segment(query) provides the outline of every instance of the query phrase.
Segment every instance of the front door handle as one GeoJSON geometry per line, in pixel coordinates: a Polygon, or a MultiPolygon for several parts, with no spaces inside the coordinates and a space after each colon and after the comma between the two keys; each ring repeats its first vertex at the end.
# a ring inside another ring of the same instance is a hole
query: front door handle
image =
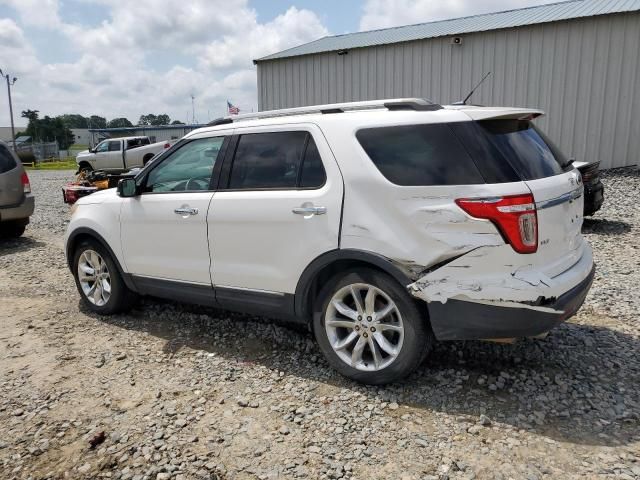
{"type": "Polygon", "coordinates": [[[327,213],[327,208],[323,206],[314,206],[311,204],[305,204],[300,207],[293,208],[292,211],[295,214],[303,215],[306,217],[314,215],[322,215],[327,213]]]}
{"type": "Polygon", "coordinates": [[[182,207],[174,209],[174,213],[180,215],[181,215],[186,218],[188,216],[192,215],[196,215],[198,214],[198,210],[197,208],[193,208],[186,206],[182,206],[182,207]]]}

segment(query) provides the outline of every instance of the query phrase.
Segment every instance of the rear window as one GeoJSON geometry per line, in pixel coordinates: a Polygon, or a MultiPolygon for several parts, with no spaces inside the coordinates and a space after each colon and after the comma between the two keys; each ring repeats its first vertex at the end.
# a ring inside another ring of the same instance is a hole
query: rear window
{"type": "Polygon", "coordinates": [[[7,172],[15,168],[17,165],[12,155],[9,151],[4,145],[0,145],[0,174],[7,172]]]}
{"type": "Polygon", "coordinates": [[[388,180],[397,185],[406,186],[456,185],[486,183],[473,161],[448,124],[425,124],[363,129],[357,132],[356,137],[363,148],[378,169],[388,180]]]}
{"type": "Polygon", "coordinates": [[[520,176],[522,180],[533,180],[552,176],[564,173],[567,159],[551,141],[529,121],[517,120],[489,120],[477,122],[492,148],[488,149],[489,154],[496,156],[509,163],[520,176]]]}

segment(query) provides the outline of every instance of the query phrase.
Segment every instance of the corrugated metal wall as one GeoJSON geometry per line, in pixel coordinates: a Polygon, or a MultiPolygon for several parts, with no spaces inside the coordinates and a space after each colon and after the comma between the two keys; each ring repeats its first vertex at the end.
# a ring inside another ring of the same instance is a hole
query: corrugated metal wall
{"type": "Polygon", "coordinates": [[[398,97],[424,97],[440,103],[449,103],[462,99],[486,71],[494,72],[472,98],[475,103],[487,105],[537,107],[546,110],[547,116],[537,122],[567,154],[579,160],[600,161],[602,169],[640,163],[640,12],[603,16],[464,35],[462,46],[451,45],[450,38],[440,38],[352,50],[346,55],[327,53],[262,62],[258,63],[258,93],[260,110],[337,102],[398,97]]]}

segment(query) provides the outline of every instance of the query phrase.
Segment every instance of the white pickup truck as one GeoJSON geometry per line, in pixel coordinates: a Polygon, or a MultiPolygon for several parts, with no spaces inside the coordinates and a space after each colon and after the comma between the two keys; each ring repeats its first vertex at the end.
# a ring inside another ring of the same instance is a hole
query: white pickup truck
{"type": "Polygon", "coordinates": [[[137,136],[135,137],[127,137],[104,140],[97,145],[92,149],[86,150],[79,153],[76,158],[76,162],[80,171],[85,170],[102,170],[112,172],[120,172],[130,170],[131,168],[144,166],[147,162],[157,154],[170,147],[176,140],[151,143],[149,137],[143,136],[137,136]]]}

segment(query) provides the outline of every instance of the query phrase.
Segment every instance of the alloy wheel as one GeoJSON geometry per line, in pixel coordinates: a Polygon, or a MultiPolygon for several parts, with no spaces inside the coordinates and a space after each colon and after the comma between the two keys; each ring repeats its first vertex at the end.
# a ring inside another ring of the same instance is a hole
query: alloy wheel
{"type": "Polygon", "coordinates": [[[87,249],[80,255],[78,263],[78,279],[83,292],[88,301],[97,306],[103,306],[108,302],[111,295],[111,280],[109,271],[106,263],[99,253],[91,249],[87,249]]]}
{"type": "Polygon", "coordinates": [[[357,283],[343,287],[334,294],[329,303],[325,316],[325,328],[330,345],[341,360],[352,367],[364,371],[376,371],[384,369],[396,360],[402,348],[404,337],[404,329],[402,317],[395,303],[384,291],[370,284],[357,283]]]}

